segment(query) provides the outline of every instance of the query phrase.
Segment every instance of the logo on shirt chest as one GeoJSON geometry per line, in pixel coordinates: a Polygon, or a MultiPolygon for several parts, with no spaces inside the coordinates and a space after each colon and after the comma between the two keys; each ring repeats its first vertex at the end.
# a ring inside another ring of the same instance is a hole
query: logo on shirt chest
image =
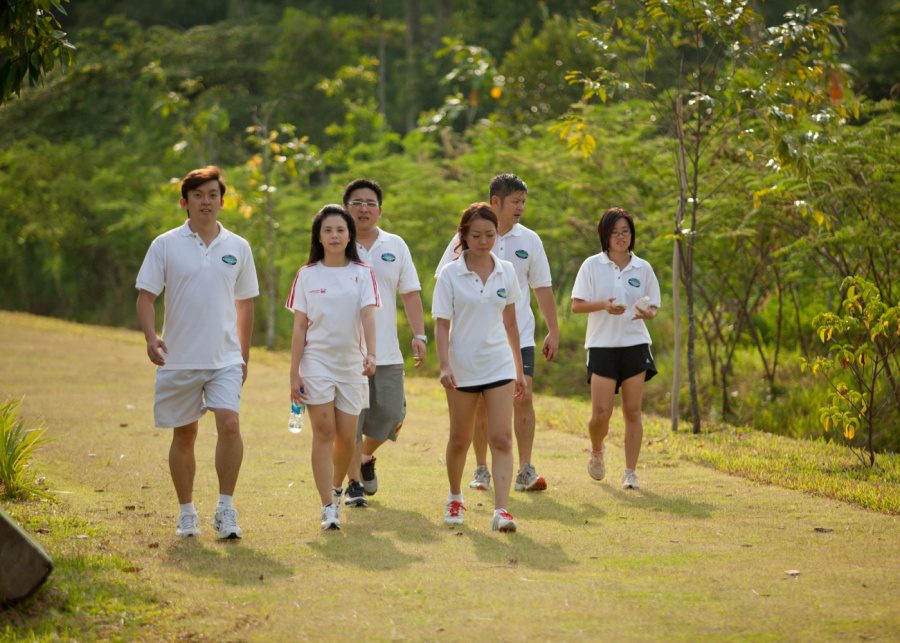
{"type": "Polygon", "coordinates": [[[381,256],[382,261],[389,262],[387,263],[392,263],[396,261],[396,257],[394,254],[387,252],[388,253],[383,253],[381,256]]]}
{"type": "Polygon", "coordinates": [[[636,278],[630,278],[627,283],[632,286],[637,288],[641,286],[641,281],[636,278]]]}
{"type": "Polygon", "coordinates": [[[521,259],[526,259],[530,256],[529,255],[527,251],[523,249],[519,249],[515,251],[515,256],[521,259]]]}
{"type": "Polygon", "coordinates": [[[319,289],[315,289],[308,291],[308,294],[326,294],[326,288],[317,288],[319,289]]]}
{"type": "Polygon", "coordinates": [[[497,290],[497,296],[504,299],[507,298],[507,291],[505,288],[501,288],[497,290]]]}
{"type": "Polygon", "coordinates": [[[237,264],[237,259],[234,255],[228,254],[221,258],[224,263],[228,265],[233,266],[237,264]]]}

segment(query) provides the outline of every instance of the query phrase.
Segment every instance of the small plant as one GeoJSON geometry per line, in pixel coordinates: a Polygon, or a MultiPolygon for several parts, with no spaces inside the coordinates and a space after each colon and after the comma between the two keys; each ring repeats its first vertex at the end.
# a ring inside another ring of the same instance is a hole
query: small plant
{"type": "Polygon", "coordinates": [[[49,441],[43,429],[26,430],[24,421],[18,417],[22,400],[6,400],[0,404],[0,498],[25,498],[31,495],[49,497],[36,480],[34,474],[29,469],[30,460],[38,447],[49,441]]]}
{"type": "MultiPolygon", "coordinates": [[[[832,430],[842,435],[852,445],[857,432],[864,426],[867,435],[866,444],[869,466],[874,465],[873,431],[877,419],[890,403],[893,396],[887,395],[887,388],[896,386],[892,378],[882,376],[890,373],[891,363],[896,367],[897,351],[900,346],[900,305],[891,306],[883,302],[877,288],[865,279],[856,277],[847,277],[840,288],[846,292],[838,313],[826,312],[818,314],[812,322],[822,343],[829,347],[828,355],[803,364],[804,371],[808,367],[815,376],[821,373],[826,377],[833,390],[828,404],[820,408],[819,418],[826,433],[832,430]]],[[[856,453],[862,462],[866,463],[861,453],[856,453]]]]}

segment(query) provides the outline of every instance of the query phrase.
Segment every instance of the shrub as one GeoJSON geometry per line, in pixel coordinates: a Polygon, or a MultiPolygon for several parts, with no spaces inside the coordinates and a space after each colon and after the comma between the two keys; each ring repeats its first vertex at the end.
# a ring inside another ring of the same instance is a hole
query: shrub
{"type": "Polygon", "coordinates": [[[45,435],[45,429],[26,430],[24,421],[18,417],[22,400],[6,400],[0,404],[0,498],[25,498],[31,495],[49,497],[36,480],[34,474],[30,469],[30,461],[36,449],[50,440],[45,435]]]}

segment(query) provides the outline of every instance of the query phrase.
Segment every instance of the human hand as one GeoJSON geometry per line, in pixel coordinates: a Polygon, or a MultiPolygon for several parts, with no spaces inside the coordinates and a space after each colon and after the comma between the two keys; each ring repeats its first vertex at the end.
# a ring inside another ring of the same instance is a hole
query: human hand
{"type": "Polygon", "coordinates": [[[415,361],[414,366],[417,368],[423,364],[426,356],[426,343],[420,339],[413,338],[412,343],[412,347],[415,361]]]}
{"type": "Polygon", "coordinates": [[[294,404],[301,402],[306,403],[308,398],[305,389],[303,377],[298,373],[291,375],[291,399],[294,404]]]}
{"type": "Polygon", "coordinates": [[[364,358],[362,375],[366,376],[371,376],[375,374],[376,368],[376,359],[374,355],[368,354],[364,358]]]}
{"type": "Polygon", "coordinates": [[[553,361],[557,355],[558,351],[558,333],[549,332],[545,338],[542,349],[542,353],[546,361],[553,361]]]}
{"type": "Polygon", "coordinates": [[[446,388],[456,388],[456,383],[455,378],[451,371],[449,367],[441,369],[439,378],[442,385],[446,388]]]}
{"type": "Polygon", "coordinates": [[[514,400],[523,400],[525,396],[527,389],[525,378],[523,373],[519,373],[516,378],[515,385],[514,400]]]}
{"type": "Polygon", "coordinates": [[[150,360],[154,364],[161,366],[165,364],[165,360],[162,353],[168,353],[167,347],[164,341],[159,337],[155,337],[154,339],[147,342],[147,353],[150,360]]]}
{"type": "Polygon", "coordinates": [[[246,382],[248,371],[248,365],[245,361],[242,365],[242,384],[246,382]]]}
{"type": "Polygon", "coordinates": [[[627,307],[623,304],[617,304],[613,303],[616,297],[609,297],[605,302],[605,309],[609,314],[618,315],[622,315],[626,311],[627,307]]]}

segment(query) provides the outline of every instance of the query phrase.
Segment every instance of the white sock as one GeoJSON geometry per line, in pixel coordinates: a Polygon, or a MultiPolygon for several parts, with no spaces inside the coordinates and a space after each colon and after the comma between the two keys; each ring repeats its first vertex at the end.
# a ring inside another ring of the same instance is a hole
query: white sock
{"type": "Polygon", "coordinates": [[[504,508],[495,508],[494,513],[494,514],[498,514],[502,512],[506,512],[506,509],[504,508]]]}
{"type": "Polygon", "coordinates": [[[196,512],[193,501],[188,503],[180,504],[180,515],[187,515],[196,514],[196,512]]]}
{"type": "Polygon", "coordinates": [[[462,493],[458,494],[453,494],[452,492],[448,494],[448,502],[450,502],[455,501],[460,503],[464,503],[462,493]]]}
{"type": "Polygon", "coordinates": [[[217,505],[217,509],[227,509],[232,507],[233,496],[231,495],[219,494],[219,500],[217,505]]]}
{"type": "Polygon", "coordinates": [[[625,468],[624,471],[626,473],[634,473],[635,471],[636,470],[632,469],[625,468]]]}

